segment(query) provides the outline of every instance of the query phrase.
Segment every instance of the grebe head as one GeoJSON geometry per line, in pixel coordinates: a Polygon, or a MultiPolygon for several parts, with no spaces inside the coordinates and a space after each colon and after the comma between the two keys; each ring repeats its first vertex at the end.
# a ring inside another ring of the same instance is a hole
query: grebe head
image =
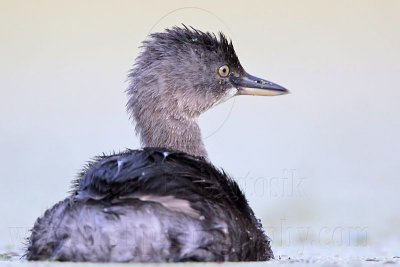
{"type": "MultiPolygon", "coordinates": [[[[212,107],[236,95],[259,95],[268,96],[284,94],[288,92],[285,88],[269,81],[250,75],[243,69],[236,54],[232,43],[221,32],[217,35],[184,26],[182,27],[174,27],[163,32],[151,34],[147,40],[143,42],[142,51],[136,60],[134,67],[130,73],[130,85],[128,91],[129,100],[127,106],[132,118],[136,123],[136,129],[141,137],[144,146],[168,146],[172,142],[158,130],[163,132],[172,136],[174,131],[182,133],[182,128],[189,126],[190,122],[195,121],[200,114],[212,107]]],[[[176,149],[177,144],[171,146],[176,149]]]]}

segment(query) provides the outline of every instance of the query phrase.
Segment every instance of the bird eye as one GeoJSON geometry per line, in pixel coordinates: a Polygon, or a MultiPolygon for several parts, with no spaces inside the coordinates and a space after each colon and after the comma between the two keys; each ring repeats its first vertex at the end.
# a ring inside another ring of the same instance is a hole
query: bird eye
{"type": "Polygon", "coordinates": [[[222,77],[227,77],[229,75],[230,71],[229,66],[227,65],[223,65],[225,66],[221,66],[218,71],[218,74],[222,77]]]}

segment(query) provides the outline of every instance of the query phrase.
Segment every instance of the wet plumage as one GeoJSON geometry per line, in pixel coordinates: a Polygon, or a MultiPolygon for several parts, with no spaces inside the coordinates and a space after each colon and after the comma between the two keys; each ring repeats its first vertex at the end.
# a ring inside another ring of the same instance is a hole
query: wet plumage
{"type": "Polygon", "coordinates": [[[26,255],[27,260],[88,261],[95,262],[168,262],[191,261],[263,261],[273,257],[270,242],[240,189],[234,180],[211,164],[203,144],[197,118],[201,113],[235,95],[244,94],[266,95],[265,91],[280,94],[288,92],[283,87],[247,74],[241,66],[231,43],[221,33],[219,37],[193,29],[175,27],[162,33],[152,34],[144,44],[143,51],[138,57],[135,65],[129,76],[131,83],[128,89],[128,109],[144,148],[140,150],[128,150],[122,153],[100,156],[86,166],[75,182],[70,196],[55,205],[36,221],[30,237],[26,255]],[[221,66],[225,66],[223,70],[229,70],[228,76],[221,72],[221,66]]]}
{"type": "Polygon", "coordinates": [[[147,148],[143,150],[130,150],[120,154],[100,157],[89,165],[77,181],[72,195],[48,211],[36,224],[33,230],[28,256],[29,260],[119,261],[173,261],[211,261],[266,260],[272,256],[267,239],[246,200],[236,183],[225,174],[201,158],[190,156],[186,153],[170,151],[163,149],[147,148]],[[58,226],[53,229],[48,226],[58,226]]]}

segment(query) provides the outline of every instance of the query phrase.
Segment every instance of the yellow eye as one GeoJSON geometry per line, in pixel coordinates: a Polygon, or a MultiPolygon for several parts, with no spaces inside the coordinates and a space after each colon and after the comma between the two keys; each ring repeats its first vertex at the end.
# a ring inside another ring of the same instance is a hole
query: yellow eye
{"type": "Polygon", "coordinates": [[[229,67],[228,65],[224,65],[220,67],[218,71],[218,74],[222,77],[227,77],[229,75],[230,71],[229,67]]]}

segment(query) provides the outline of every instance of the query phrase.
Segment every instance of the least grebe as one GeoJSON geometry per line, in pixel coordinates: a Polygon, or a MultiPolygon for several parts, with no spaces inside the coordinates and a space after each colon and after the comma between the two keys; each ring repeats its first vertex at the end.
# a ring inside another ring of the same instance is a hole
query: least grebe
{"type": "Polygon", "coordinates": [[[197,120],[200,115],[212,107],[236,95],[280,95],[289,92],[284,88],[271,82],[247,74],[241,66],[232,44],[221,32],[217,35],[183,26],[152,34],[143,43],[143,49],[129,75],[130,81],[127,107],[143,146],[141,150],[129,150],[117,154],[100,156],[86,166],[76,180],[71,195],[48,210],[36,221],[29,239],[26,255],[28,260],[89,261],[96,262],[164,262],[197,261],[264,261],[273,258],[269,240],[239,187],[227,174],[210,163],[201,136],[197,120]]]}

